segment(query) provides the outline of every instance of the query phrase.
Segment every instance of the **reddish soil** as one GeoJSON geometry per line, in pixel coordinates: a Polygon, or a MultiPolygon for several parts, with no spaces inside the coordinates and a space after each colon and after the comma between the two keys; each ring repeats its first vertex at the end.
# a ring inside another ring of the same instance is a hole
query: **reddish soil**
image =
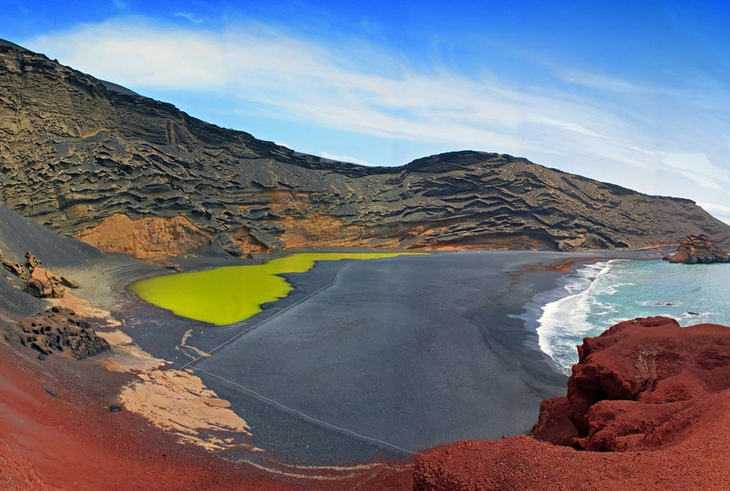
{"type": "MultiPolygon", "coordinates": [[[[111,413],[108,406],[117,402],[115,398],[121,385],[129,381],[131,376],[110,372],[91,361],[77,361],[53,355],[42,361],[36,359],[35,352],[17,344],[4,344],[0,337],[0,488],[8,489],[107,489],[268,489],[316,488],[321,489],[362,488],[379,489],[411,487],[411,464],[377,465],[371,468],[342,473],[323,471],[321,475],[335,474],[335,478],[319,479],[295,478],[263,471],[249,465],[231,463],[192,445],[181,445],[171,436],[151,426],[146,420],[127,411],[111,413]],[[42,389],[46,386],[57,390],[57,398],[42,389]]],[[[302,473],[317,475],[316,470],[302,473]]]]}
{"type": "Polygon", "coordinates": [[[130,379],[128,375],[109,372],[90,361],[75,361],[54,355],[40,362],[28,348],[0,343],[0,489],[148,489],[293,489],[411,489],[463,489],[730,489],[730,327],[707,324],[683,328],[668,318],[649,318],[617,324],[600,336],[584,340],[565,397],[545,400],[532,437],[522,436],[494,440],[458,442],[422,453],[414,467],[411,463],[377,464],[344,471],[326,468],[312,469],[280,466],[272,473],[244,464],[233,464],[193,446],[179,444],[169,435],[150,426],[144,419],[128,412],[110,413],[107,406],[114,403],[119,387],[130,379]],[[44,385],[58,390],[55,398],[43,390],[44,385]]]}
{"type": "Polygon", "coordinates": [[[580,362],[574,366],[566,397],[547,400],[543,403],[539,421],[533,430],[533,437],[522,436],[493,441],[465,441],[424,452],[416,466],[415,483],[418,489],[675,489],[730,489],[730,327],[707,324],[683,328],[668,318],[648,318],[617,324],[597,338],[587,338],[580,349],[580,362]]]}

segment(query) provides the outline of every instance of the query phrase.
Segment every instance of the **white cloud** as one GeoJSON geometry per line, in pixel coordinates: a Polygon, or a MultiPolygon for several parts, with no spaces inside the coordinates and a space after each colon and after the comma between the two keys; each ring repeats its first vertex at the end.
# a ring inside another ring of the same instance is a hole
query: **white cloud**
{"type": "Polygon", "coordinates": [[[666,164],[687,178],[702,186],[720,191],[724,191],[730,188],[730,172],[713,164],[705,154],[695,153],[672,153],[660,152],[659,155],[666,164]]]}
{"type": "Polygon", "coordinates": [[[177,17],[183,18],[195,24],[199,24],[204,22],[204,19],[201,17],[189,12],[177,12],[173,14],[176,18],[177,17]]]}
{"type": "Polygon", "coordinates": [[[546,95],[536,88],[515,88],[493,77],[476,79],[443,70],[432,73],[417,73],[386,54],[375,52],[366,46],[336,48],[319,42],[296,38],[260,25],[212,32],[149,24],[142,19],[125,18],[94,25],[84,25],[66,32],[37,37],[25,43],[33,49],[45,52],[67,64],[100,77],[140,89],[155,87],[193,91],[215,91],[257,103],[264,113],[373,135],[417,141],[440,142],[457,146],[516,153],[537,147],[547,152],[559,141],[577,140],[586,151],[608,139],[624,122],[590,102],[566,94],[546,95]],[[374,66],[396,67],[386,75],[373,70],[374,66]]]}
{"type": "Polygon", "coordinates": [[[339,155],[333,154],[326,152],[321,152],[321,156],[328,159],[333,160],[346,162],[364,165],[372,166],[378,165],[355,157],[344,155],[339,155]]]}

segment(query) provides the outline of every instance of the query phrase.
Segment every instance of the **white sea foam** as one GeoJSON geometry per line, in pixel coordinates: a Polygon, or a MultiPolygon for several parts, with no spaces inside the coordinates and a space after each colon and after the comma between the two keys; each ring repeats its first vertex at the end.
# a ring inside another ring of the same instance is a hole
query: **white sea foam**
{"type": "Polygon", "coordinates": [[[581,343],[583,337],[596,336],[612,325],[633,318],[662,315],[677,319],[682,326],[708,322],[730,325],[730,305],[727,301],[727,291],[730,284],[730,264],[708,265],[699,265],[692,267],[678,267],[663,261],[612,260],[584,266],[568,277],[564,286],[537,296],[534,301],[532,322],[537,321],[536,327],[540,349],[552,358],[560,369],[568,373],[571,365],[577,361],[576,345],[581,343]]]}
{"type": "Polygon", "coordinates": [[[569,279],[563,287],[566,296],[542,306],[542,314],[538,320],[537,334],[540,349],[552,358],[564,372],[569,373],[570,367],[576,360],[576,346],[583,337],[594,334],[596,327],[588,321],[589,314],[593,311],[603,315],[608,315],[616,311],[615,307],[598,301],[596,295],[611,295],[617,291],[613,282],[616,278],[611,273],[615,260],[588,265],[578,269],[575,276],[569,279]]]}

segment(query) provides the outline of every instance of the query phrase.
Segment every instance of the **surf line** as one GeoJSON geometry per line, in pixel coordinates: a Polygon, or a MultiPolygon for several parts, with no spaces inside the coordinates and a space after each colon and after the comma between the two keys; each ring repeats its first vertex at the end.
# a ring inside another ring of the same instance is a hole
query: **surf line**
{"type": "Polygon", "coordinates": [[[410,455],[416,454],[417,452],[403,448],[394,444],[372,437],[361,434],[347,428],[332,424],[301,412],[297,410],[259,393],[247,387],[201,368],[196,368],[196,370],[204,373],[236,388],[259,400],[275,407],[294,416],[327,429],[364,441],[374,444],[385,446],[400,452],[410,455]]]}
{"type": "Polygon", "coordinates": [[[332,287],[338,279],[341,273],[353,265],[353,261],[338,270],[334,277],[329,283],[309,294],[292,304],[269,317],[247,328],[240,331],[227,340],[216,346],[210,350],[182,365],[178,370],[184,370],[204,358],[208,358],[216,352],[245,334],[261,326],[274,319],[293,308],[332,287]]]}

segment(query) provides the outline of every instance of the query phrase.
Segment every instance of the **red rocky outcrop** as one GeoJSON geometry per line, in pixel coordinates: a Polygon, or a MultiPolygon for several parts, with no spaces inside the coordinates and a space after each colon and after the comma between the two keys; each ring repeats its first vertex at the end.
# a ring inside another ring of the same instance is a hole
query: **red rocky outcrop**
{"type": "Polygon", "coordinates": [[[655,447],[668,444],[694,421],[698,400],[730,387],[730,328],[707,324],[682,329],[674,319],[655,317],[623,322],[612,327],[598,337],[585,339],[579,349],[579,363],[574,366],[566,397],[548,400],[543,403],[538,424],[533,429],[533,436],[542,440],[588,450],[613,451],[655,447]]]}
{"type": "Polygon", "coordinates": [[[544,401],[531,437],[516,437],[497,440],[459,442],[425,452],[419,459],[414,476],[416,489],[501,489],[606,488],[611,489],[684,488],[710,488],[727,489],[730,485],[730,327],[706,324],[682,328],[672,318],[652,317],[619,323],[597,337],[585,339],[568,383],[567,396],[544,401]]]}

